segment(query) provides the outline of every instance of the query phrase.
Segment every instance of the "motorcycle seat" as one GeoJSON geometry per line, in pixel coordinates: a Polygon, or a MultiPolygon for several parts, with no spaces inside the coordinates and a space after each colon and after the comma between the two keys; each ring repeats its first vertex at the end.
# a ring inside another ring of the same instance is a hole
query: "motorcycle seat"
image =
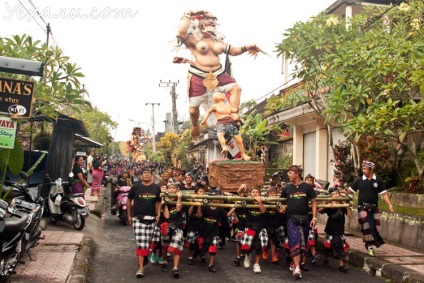
{"type": "MultiPolygon", "coordinates": [[[[16,197],[21,196],[24,194],[18,190],[19,189],[13,188],[10,192],[7,197],[7,200],[11,200],[16,197]]],[[[5,195],[10,188],[9,186],[9,188],[5,187],[3,187],[2,192],[2,196],[5,195]]]]}
{"type": "Polygon", "coordinates": [[[5,231],[10,232],[16,232],[20,231],[25,224],[28,220],[29,217],[28,214],[24,213],[16,213],[18,214],[22,217],[12,216],[9,218],[3,218],[3,219],[5,222],[5,231]]]}
{"type": "Polygon", "coordinates": [[[84,197],[84,194],[82,193],[75,193],[75,194],[73,193],[71,194],[66,194],[67,199],[68,198],[83,197],[84,197]]]}

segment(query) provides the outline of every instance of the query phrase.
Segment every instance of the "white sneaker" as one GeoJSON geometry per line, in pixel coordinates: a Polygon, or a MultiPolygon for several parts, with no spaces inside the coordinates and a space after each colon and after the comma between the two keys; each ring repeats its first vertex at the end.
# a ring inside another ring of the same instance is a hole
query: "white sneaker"
{"type": "Polygon", "coordinates": [[[244,266],[246,269],[250,268],[251,263],[251,259],[250,254],[248,256],[246,253],[244,261],[244,266]]]}
{"type": "Polygon", "coordinates": [[[296,279],[300,279],[302,278],[301,271],[300,267],[298,265],[293,271],[293,275],[296,279]]]}
{"type": "Polygon", "coordinates": [[[255,274],[259,274],[261,273],[261,269],[259,264],[255,263],[253,267],[253,271],[255,274]]]}

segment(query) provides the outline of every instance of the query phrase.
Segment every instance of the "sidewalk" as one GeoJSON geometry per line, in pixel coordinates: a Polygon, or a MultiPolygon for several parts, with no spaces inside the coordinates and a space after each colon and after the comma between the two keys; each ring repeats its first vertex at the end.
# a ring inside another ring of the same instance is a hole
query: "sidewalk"
{"type": "MultiPolygon", "coordinates": [[[[69,229],[63,228],[63,231],[57,231],[61,229],[59,225],[43,231],[41,235],[45,237],[45,240],[40,240],[39,245],[32,249],[31,253],[32,261],[26,253],[23,258],[24,264],[18,264],[16,268],[16,274],[10,276],[10,282],[68,282],[86,282],[85,274],[88,270],[88,262],[94,248],[94,241],[88,237],[84,236],[84,230],[76,232],[70,224],[65,223],[65,225],[69,225],[69,229]]],[[[99,197],[90,196],[91,189],[87,189],[85,196],[90,211],[95,210],[99,197]]],[[[49,221],[47,217],[41,221],[49,221]]],[[[45,228],[47,223],[43,223],[45,228]]]]}
{"type": "MultiPolygon", "coordinates": [[[[386,243],[378,249],[374,247],[375,256],[371,257],[367,254],[361,237],[357,235],[348,234],[347,241],[351,248],[347,252],[348,261],[351,265],[362,269],[371,276],[377,276],[386,279],[390,279],[390,282],[424,282],[424,251],[416,251],[386,243]]],[[[322,244],[325,234],[324,232],[325,224],[318,223],[319,238],[318,245],[322,244]]]]}

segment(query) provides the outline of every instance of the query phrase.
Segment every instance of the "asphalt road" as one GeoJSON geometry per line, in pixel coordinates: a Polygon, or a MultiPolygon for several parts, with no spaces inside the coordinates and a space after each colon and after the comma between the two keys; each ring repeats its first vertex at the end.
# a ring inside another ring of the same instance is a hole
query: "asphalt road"
{"type": "MultiPolygon", "coordinates": [[[[171,269],[167,272],[162,272],[159,265],[148,264],[145,269],[145,276],[141,279],[136,279],[137,264],[135,252],[135,242],[132,227],[122,226],[116,216],[111,215],[107,209],[102,219],[94,219],[97,223],[88,223],[87,227],[93,225],[97,229],[84,229],[86,233],[96,239],[97,247],[93,261],[89,281],[94,283],[107,282],[169,282],[178,280],[186,282],[241,282],[245,283],[254,282],[292,282],[296,281],[282,256],[278,265],[274,265],[269,260],[261,262],[262,274],[254,274],[252,268],[246,269],[242,266],[238,267],[234,266],[233,261],[235,257],[235,243],[229,241],[223,250],[218,250],[216,261],[217,274],[209,272],[207,266],[201,266],[199,259],[195,260],[195,265],[191,266],[187,264],[187,251],[183,255],[180,265],[180,279],[173,279],[171,269]]],[[[359,270],[352,267],[347,274],[339,272],[337,268],[338,264],[336,260],[331,259],[329,268],[323,267],[322,260],[318,265],[313,265],[308,262],[309,271],[302,273],[303,277],[302,282],[366,282],[385,282],[380,278],[372,277],[359,270]]]]}

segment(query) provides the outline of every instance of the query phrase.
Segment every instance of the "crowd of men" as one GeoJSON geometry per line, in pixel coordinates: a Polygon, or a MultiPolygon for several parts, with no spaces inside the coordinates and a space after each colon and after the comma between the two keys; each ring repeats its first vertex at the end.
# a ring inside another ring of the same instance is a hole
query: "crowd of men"
{"type": "MultiPolygon", "coordinates": [[[[143,167],[139,172],[140,181],[133,184],[128,196],[128,223],[133,225],[135,235],[138,266],[136,277],[144,277],[144,266],[148,261],[160,264],[162,271],[166,272],[172,263],[172,277],[179,278],[181,256],[186,248],[188,255],[187,264],[192,265],[196,257],[212,272],[217,272],[215,265],[215,256],[220,246],[224,245],[227,237],[237,241],[234,264],[250,268],[253,262],[253,273],[261,274],[260,260],[269,258],[276,264],[279,260],[278,254],[283,254],[294,277],[298,279],[302,278],[302,271],[308,270],[306,263],[307,253],[311,253],[311,264],[317,264],[321,257],[315,250],[317,214],[322,213],[329,215],[325,229],[326,237],[324,243],[324,265],[329,265],[329,256],[333,253],[339,260],[339,270],[346,273],[349,268],[344,254],[348,247],[344,235],[345,216],[352,217],[352,212],[349,207],[317,208],[313,176],[303,179],[301,166],[293,165],[288,168],[289,183],[283,187],[273,184],[265,194],[270,197],[279,196],[286,199],[286,205],[281,209],[267,209],[263,202],[263,196],[260,188],[249,188],[242,183],[236,194],[245,197],[251,197],[256,206],[252,208],[245,207],[225,209],[211,205],[200,205],[182,206],[183,195],[189,192],[200,195],[205,194],[215,196],[221,194],[219,189],[209,187],[205,177],[196,182],[192,174],[176,169],[163,173],[160,182],[155,181],[154,170],[150,167],[143,167]],[[166,192],[175,197],[169,199],[161,198],[161,192],[166,192]]],[[[389,205],[391,210],[394,211],[382,182],[372,173],[375,165],[371,162],[363,162],[363,176],[357,179],[351,187],[351,191],[359,191],[358,209],[360,213],[359,222],[361,226],[368,253],[374,256],[373,245],[377,247],[384,243],[378,233],[379,229],[378,193],[389,205]]],[[[336,204],[340,193],[339,188],[333,187],[328,190],[328,194],[336,199],[328,203],[336,204]]],[[[221,202],[216,199],[210,202],[221,202]]]]}

